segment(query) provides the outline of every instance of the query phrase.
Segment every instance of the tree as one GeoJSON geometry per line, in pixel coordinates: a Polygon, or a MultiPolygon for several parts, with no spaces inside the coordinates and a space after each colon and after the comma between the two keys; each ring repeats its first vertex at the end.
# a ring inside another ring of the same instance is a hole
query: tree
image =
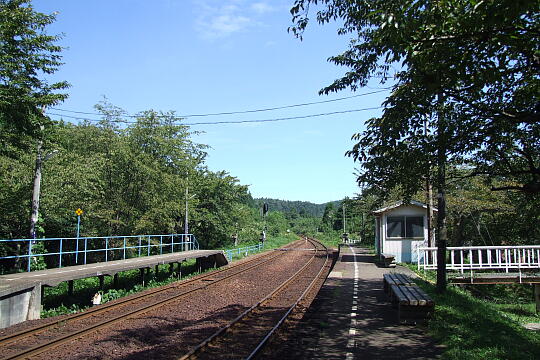
{"type": "Polygon", "coordinates": [[[323,227],[325,228],[323,229],[327,231],[331,229],[332,229],[333,224],[335,215],[334,207],[334,203],[327,203],[325,207],[321,222],[323,227]]]}
{"type": "Polygon", "coordinates": [[[64,81],[50,84],[46,81],[46,76],[54,73],[62,63],[60,53],[62,49],[56,44],[61,37],[57,35],[46,35],[45,28],[55,20],[55,14],[48,15],[37,12],[33,9],[30,0],[0,0],[0,139],[6,146],[1,148],[1,152],[10,152],[10,146],[20,147],[29,145],[25,140],[29,137],[40,137],[44,126],[51,124],[49,119],[43,116],[42,109],[57,104],[66,98],[67,94],[57,92],[69,87],[68,83],[64,81]]]}
{"type": "MultiPolygon", "coordinates": [[[[446,240],[445,211],[446,169],[449,162],[465,162],[473,169],[472,174],[489,174],[488,181],[503,177],[513,184],[492,189],[514,189],[532,193],[540,191],[540,149],[539,92],[540,47],[539,10],[537,1],[491,0],[454,0],[450,1],[408,0],[385,1],[297,0],[291,10],[294,25],[289,29],[300,38],[308,23],[309,4],[323,5],[317,13],[318,23],[326,23],[339,19],[343,21],[339,34],[352,34],[349,49],[330,59],[333,63],[351,68],[345,75],[320,91],[325,94],[347,88],[354,90],[367,84],[372,77],[380,77],[382,83],[395,79],[391,95],[386,99],[382,116],[368,120],[366,132],[352,136],[359,141],[348,154],[363,163],[358,181],[377,185],[387,189],[400,185],[409,197],[423,184],[418,174],[428,174],[432,164],[436,165],[439,208],[437,239],[440,256],[444,256],[446,240]]],[[[442,292],[445,287],[443,261],[439,261],[438,288],[442,292]]]]}
{"type": "MultiPolygon", "coordinates": [[[[364,86],[372,76],[381,77],[383,83],[394,77],[397,83],[385,104],[385,113],[379,120],[382,124],[367,126],[373,129],[385,126],[393,133],[393,140],[406,133],[421,133],[425,117],[442,110],[440,105],[451,106],[460,125],[456,130],[460,140],[458,148],[472,157],[475,173],[502,176],[514,180],[515,184],[512,188],[530,192],[540,191],[540,132],[539,128],[540,92],[540,46],[539,1],[489,0],[463,0],[441,1],[416,0],[349,2],[334,0],[297,0],[291,11],[295,25],[290,29],[300,37],[308,22],[309,4],[324,4],[324,8],[317,13],[317,20],[323,24],[340,17],[344,22],[340,34],[355,34],[347,51],[330,59],[333,63],[351,68],[347,74],[320,92],[325,93],[364,86]],[[396,67],[401,68],[393,74],[389,72],[396,67]]],[[[353,154],[361,154],[361,147],[353,150],[353,154]]]]}

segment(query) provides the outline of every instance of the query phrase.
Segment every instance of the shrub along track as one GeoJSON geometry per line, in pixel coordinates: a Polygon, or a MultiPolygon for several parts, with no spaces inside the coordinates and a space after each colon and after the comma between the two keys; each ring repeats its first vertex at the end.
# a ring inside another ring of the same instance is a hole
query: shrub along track
{"type": "MultiPolygon", "coordinates": [[[[285,252],[275,251],[262,254],[215,271],[186,280],[136,294],[102,305],[90,309],[84,312],[61,317],[57,320],[48,320],[38,321],[38,325],[34,325],[35,323],[18,326],[21,330],[14,332],[7,329],[4,336],[0,338],[0,352],[3,359],[27,358],[43,354],[45,358],[50,358],[50,352],[63,344],[73,344],[74,340],[89,336],[99,331],[104,334],[109,327],[124,323],[127,319],[144,316],[162,308],[177,304],[180,299],[195,297],[197,293],[206,292],[222,282],[226,282],[239,276],[244,273],[254,272],[273,263],[284,256],[285,252]]],[[[291,246],[295,248],[304,246],[305,241],[295,241],[291,246]]],[[[57,358],[59,354],[56,349],[54,358],[57,358]]],[[[88,356],[81,355],[81,359],[88,356]]]]}
{"type": "Polygon", "coordinates": [[[300,269],[263,299],[242,313],[225,327],[220,329],[179,360],[196,359],[250,359],[254,357],[264,348],[265,344],[291,314],[295,313],[301,313],[315,296],[330,269],[331,263],[327,247],[310,239],[313,246],[312,256],[300,269]]]}

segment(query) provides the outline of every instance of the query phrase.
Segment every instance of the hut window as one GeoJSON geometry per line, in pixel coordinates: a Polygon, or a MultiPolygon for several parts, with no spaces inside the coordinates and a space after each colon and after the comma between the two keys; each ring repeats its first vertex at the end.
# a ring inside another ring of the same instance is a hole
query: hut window
{"type": "Polygon", "coordinates": [[[387,219],[387,238],[423,238],[424,234],[424,222],[422,216],[396,216],[392,217],[388,216],[387,219]]]}
{"type": "Polygon", "coordinates": [[[387,217],[387,237],[404,237],[404,219],[403,215],[398,217],[387,217]]]}
{"type": "Polygon", "coordinates": [[[411,238],[416,238],[423,237],[424,235],[424,224],[423,217],[421,216],[413,216],[409,217],[406,217],[406,237],[411,238]]]}

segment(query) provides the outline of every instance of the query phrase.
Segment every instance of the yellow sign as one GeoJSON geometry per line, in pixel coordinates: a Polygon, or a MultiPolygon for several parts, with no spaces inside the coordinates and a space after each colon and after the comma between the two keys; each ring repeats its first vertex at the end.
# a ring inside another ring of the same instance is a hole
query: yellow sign
{"type": "Polygon", "coordinates": [[[83,214],[83,210],[79,208],[75,211],[75,212],[77,216],[79,216],[83,214]]]}

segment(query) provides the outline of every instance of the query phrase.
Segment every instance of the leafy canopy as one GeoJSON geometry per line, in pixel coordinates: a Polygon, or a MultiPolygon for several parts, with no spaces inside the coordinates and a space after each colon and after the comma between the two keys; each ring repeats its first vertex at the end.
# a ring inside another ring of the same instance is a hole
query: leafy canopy
{"type": "Polygon", "coordinates": [[[491,179],[505,179],[509,184],[500,188],[540,192],[540,108],[539,89],[540,49],[539,2],[527,0],[386,0],[360,1],[328,0],[297,0],[291,10],[293,21],[292,32],[300,38],[307,25],[310,5],[317,5],[317,21],[322,24],[338,20],[343,22],[338,33],[351,36],[349,48],[341,54],[331,57],[330,61],[350,70],[320,92],[325,94],[349,88],[355,90],[367,84],[371,77],[381,78],[381,83],[395,81],[392,92],[385,102],[385,109],[381,117],[370,119],[365,132],[353,136],[358,142],[348,155],[363,161],[359,180],[391,186],[403,180],[408,191],[419,171],[425,171],[434,148],[441,145],[446,147],[451,160],[467,162],[474,170],[473,174],[489,174],[491,179]],[[437,129],[429,119],[434,112],[445,113],[445,123],[437,129]]]}
{"type": "Polygon", "coordinates": [[[57,43],[61,37],[57,35],[48,35],[45,30],[47,26],[54,22],[56,14],[48,15],[37,12],[33,9],[30,0],[0,0],[0,140],[10,144],[22,145],[25,135],[35,136],[43,126],[51,123],[42,114],[43,108],[57,104],[66,98],[67,94],[58,92],[70,86],[65,81],[49,83],[46,78],[58,70],[61,63],[60,53],[62,49],[57,43]]]}

